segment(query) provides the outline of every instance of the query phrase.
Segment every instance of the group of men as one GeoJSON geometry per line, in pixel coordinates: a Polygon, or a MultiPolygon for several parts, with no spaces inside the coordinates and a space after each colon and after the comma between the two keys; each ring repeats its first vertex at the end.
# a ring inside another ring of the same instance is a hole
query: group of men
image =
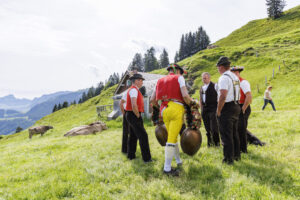
{"type": "MultiPolygon", "coordinates": [[[[208,146],[220,146],[219,132],[220,132],[223,148],[224,157],[223,162],[229,164],[233,164],[234,160],[237,161],[241,159],[240,152],[247,153],[247,130],[248,118],[251,111],[250,104],[252,99],[250,86],[249,82],[240,77],[240,72],[243,68],[234,67],[230,68],[230,60],[226,57],[221,57],[218,61],[216,65],[221,76],[217,85],[210,81],[210,74],[206,72],[202,74],[203,85],[200,90],[200,104],[204,123],[207,134],[207,142],[208,146]]],[[[154,110],[159,110],[160,115],[166,127],[168,134],[167,142],[165,148],[165,159],[163,172],[168,175],[179,176],[179,170],[171,168],[172,159],[175,158],[178,167],[182,165],[182,161],[180,157],[177,139],[183,125],[184,109],[184,104],[189,105],[196,102],[189,96],[183,75],[184,71],[179,65],[172,64],[167,67],[168,75],[158,80],[158,81],[150,100],[154,110]]],[[[130,78],[132,85],[123,96],[120,102],[120,107],[123,113],[123,133],[122,152],[127,154],[128,159],[134,159],[138,139],[140,146],[142,155],[144,162],[152,162],[148,138],[141,115],[144,110],[143,96],[139,90],[143,84],[144,79],[141,74],[135,73],[130,78]],[[127,137],[129,131],[129,139],[127,137]]]]}

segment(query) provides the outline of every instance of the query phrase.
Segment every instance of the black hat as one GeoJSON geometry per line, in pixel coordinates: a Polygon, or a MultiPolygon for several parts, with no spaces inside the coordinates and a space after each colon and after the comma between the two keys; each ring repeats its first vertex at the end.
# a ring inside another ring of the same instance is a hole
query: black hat
{"type": "Polygon", "coordinates": [[[244,70],[244,67],[242,66],[232,66],[230,70],[233,71],[239,71],[240,72],[244,70]]]}
{"type": "Polygon", "coordinates": [[[223,56],[221,57],[220,57],[216,65],[217,66],[222,66],[220,65],[224,66],[227,66],[231,64],[231,63],[228,58],[228,57],[223,56]]]}
{"type": "Polygon", "coordinates": [[[169,71],[174,68],[175,68],[180,70],[180,74],[183,74],[184,72],[183,68],[176,64],[171,64],[167,67],[167,71],[169,71]]]}
{"type": "Polygon", "coordinates": [[[130,80],[139,79],[145,80],[142,75],[137,73],[138,74],[134,74],[130,77],[129,78],[130,80]]]}

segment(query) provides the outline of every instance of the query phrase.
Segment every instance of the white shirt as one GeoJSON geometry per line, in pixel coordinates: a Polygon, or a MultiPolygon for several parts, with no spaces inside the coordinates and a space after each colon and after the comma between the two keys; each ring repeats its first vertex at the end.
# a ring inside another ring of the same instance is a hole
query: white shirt
{"type": "Polygon", "coordinates": [[[235,100],[235,101],[239,100],[240,94],[240,89],[239,85],[235,85],[235,89],[236,95],[235,93],[236,99],[234,99],[234,92],[232,80],[237,84],[238,82],[239,84],[239,78],[233,73],[228,70],[229,71],[224,72],[220,78],[219,77],[218,84],[218,100],[220,96],[220,90],[226,90],[228,91],[225,102],[230,102],[235,100]],[[230,77],[226,76],[229,75],[230,77]]]}
{"type": "Polygon", "coordinates": [[[126,108],[127,94],[128,91],[127,91],[123,93],[123,95],[121,99],[125,101],[123,104],[124,110],[126,108]]]}
{"type": "Polygon", "coordinates": [[[132,88],[129,92],[130,99],[131,98],[135,98],[133,97],[137,98],[138,94],[138,90],[136,88],[132,88]]]}
{"type": "Polygon", "coordinates": [[[183,76],[179,76],[178,81],[178,82],[180,86],[181,89],[183,87],[186,86],[185,81],[183,76]]]}
{"type": "Polygon", "coordinates": [[[203,91],[202,95],[203,103],[205,103],[206,99],[206,94],[205,93],[210,83],[208,84],[204,84],[202,87],[202,91],[203,91]]]}
{"type": "Polygon", "coordinates": [[[251,92],[250,83],[246,80],[242,80],[240,83],[240,87],[242,90],[245,95],[247,92],[251,92]]]}

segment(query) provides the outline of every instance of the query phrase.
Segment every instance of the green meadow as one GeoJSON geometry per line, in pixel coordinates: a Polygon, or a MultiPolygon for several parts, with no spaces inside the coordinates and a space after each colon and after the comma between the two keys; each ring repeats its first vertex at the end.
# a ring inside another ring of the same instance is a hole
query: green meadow
{"type": "MultiPolygon", "coordinates": [[[[234,65],[241,65],[246,67],[241,76],[250,81],[252,87],[253,101],[251,105],[252,111],[249,121],[248,129],[267,144],[263,147],[250,145],[248,149],[248,154],[242,154],[242,160],[231,166],[222,164],[222,148],[207,148],[205,131],[202,125],[201,130],[203,140],[201,148],[195,156],[191,157],[181,152],[183,164],[179,177],[168,177],[162,173],[164,161],[164,148],[160,146],[155,137],[154,128],[149,120],[144,123],[149,136],[151,152],[154,162],[146,164],[142,161],[139,146],[137,150],[137,159],[130,161],[121,153],[122,121],[121,117],[111,122],[106,120],[107,111],[100,119],[96,113],[96,106],[112,104],[111,98],[116,86],[103,91],[100,95],[78,105],[74,105],[51,114],[38,121],[36,125],[51,125],[55,128],[50,130],[42,137],[35,135],[30,141],[27,129],[17,134],[6,136],[0,140],[0,199],[107,199],[279,199],[300,199],[300,25],[300,5],[286,12],[284,17],[275,20],[263,19],[252,21],[216,43],[217,48],[201,51],[179,63],[186,66],[189,73],[186,78],[194,80],[193,91],[193,97],[198,98],[202,72],[207,71],[212,74],[212,79],[215,83],[219,76],[215,64],[220,56],[224,55],[229,57],[234,65]],[[98,120],[105,121],[109,129],[95,135],[71,137],[67,138],[62,136],[70,129],[77,126],[91,123],[98,120]],[[263,94],[268,84],[273,86],[272,95],[277,111],[273,111],[269,104],[262,112],[263,94]]],[[[154,73],[165,73],[162,68],[154,73]]]]}

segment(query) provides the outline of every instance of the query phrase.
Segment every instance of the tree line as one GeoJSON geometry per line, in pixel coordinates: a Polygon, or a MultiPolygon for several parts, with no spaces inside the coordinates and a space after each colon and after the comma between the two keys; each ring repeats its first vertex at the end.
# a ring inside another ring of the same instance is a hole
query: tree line
{"type": "Polygon", "coordinates": [[[134,67],[135,68],[136,68],[138,72],[149,72],[158,69],[164,68],[168,66],[170,62],[169,61],[168,53],[165,48],[163,50],[159,57],[159,59],[157,59],[155,55],[156,53],[156,51],[154,47],[150,47],[145,53],[143,57],[141,53],[136,53],[133,58],[132,62],[129,64],[128,69],[130,71],[132,71],[134,67]]]}
{"type": "Polygon", "coordinates": [[[268,17],[275,19],[276,19],[282,16],[283,10],[283,9],[286,5],[286,4],[285,0],[266,0],[267,9],[268,17]]]}

